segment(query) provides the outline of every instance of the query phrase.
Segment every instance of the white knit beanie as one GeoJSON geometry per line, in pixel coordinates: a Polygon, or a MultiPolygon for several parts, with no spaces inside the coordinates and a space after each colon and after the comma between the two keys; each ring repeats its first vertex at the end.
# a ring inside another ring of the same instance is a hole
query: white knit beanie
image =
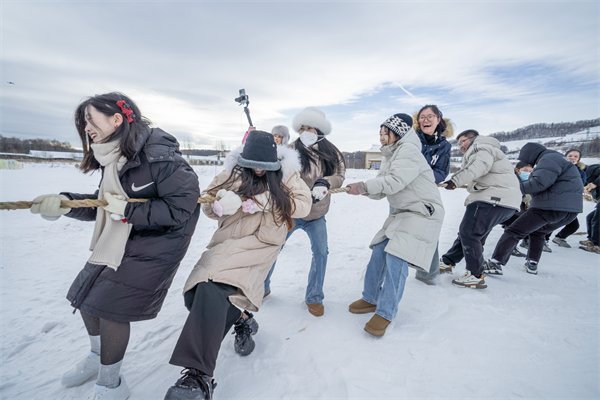
{"type": "Polygon", "coordinates": [[[292,124],[293,129],[298,132],[302,125],[310,126],[316,128],[320,131],[325,135],[328,135],[331,131],[331,123],[327,120],[324,112],[318,108],[312,106],[306,108],[301,112],[294,117],[292,124]]]}

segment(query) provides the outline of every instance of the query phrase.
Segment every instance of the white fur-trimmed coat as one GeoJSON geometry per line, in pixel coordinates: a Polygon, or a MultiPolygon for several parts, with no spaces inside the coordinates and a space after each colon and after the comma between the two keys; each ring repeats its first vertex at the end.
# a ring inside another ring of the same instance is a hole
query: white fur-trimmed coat
{"type": "MultiPolygon", "coordinates": [[[[235,214],[219,217],[213,212],[211,203],[202,204],[202,211],[210,218],[218,220],[218,227],[205,251],[189,276],[184,287],[184,294],[201,282],[211,281],[224,283],[237,287],[239,291],[228,298],[235,306],[252,311],[258,311],[262,303],[264,292],[264,281],[280,250],[285,241],[289,226],[283,223],[278,225],[272,210],[267,212],[258,212],[251,214],[243,212],[241,206],[235,214]]],[[[293,149],[278,145],[278,158],[280,159],[283,176],[282,182],[292,193],[292,200],[295,204],[295,211],[292,218],[304,218],[311,210],[312,202],[311,192],[300,176],[301,165],[298,153],[293,149]]],[[[225,182],[236,164],[237,158],[242,152],[243,146],[230,153],[226,159],[224,169],[201,194],[206,195],[209,190],[225,182]]],[[[227,190],[236,191],[241,183],[239,178],[227,190]]]]}

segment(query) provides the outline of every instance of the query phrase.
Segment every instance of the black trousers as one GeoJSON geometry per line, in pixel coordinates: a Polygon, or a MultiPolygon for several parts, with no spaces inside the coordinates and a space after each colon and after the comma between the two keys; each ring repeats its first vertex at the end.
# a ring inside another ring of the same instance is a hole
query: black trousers
{"type": "Polygon", "coordinates": [[[483,246],[488,235],[495,226],[504,222],[510,218],[516,211],[516,209],[491,204],[479,201],[477,201],[468,205],[460,225],[458,237],[455,241],[452,246],[442,257],[444,263],[455,265],[464,258],[466,262],[466,268],[470,271],[472,275],[479,277],[483,272],[483,246]]]}
{"type": "Polygon", "coordinates": [[[546,210],[530,208],[507,228],[497,244],[493,254],[493,259],[499,261],[502,265],[506,265],[510,257],[512,252],[520,240],[529,235],[529,246],[527,258],[532,261],[539,262],[542,253],[546,235],[559,228],[571,222],[579,214],[574,212],[546,210]]]}
{"type": "Polygon", "coordinates": [[[599,203],[598,203],[593,211],[587,215],[586,219],[587,225],[588,240],[592,241],[595,246],[600,245],[600,211],[598,207],[599,203]]]}
{"type": "Polygon", "coordinates": [[[557,234],[556,233],[556,237],[564,239],[576,232],[579,229],[580,225],[577,218],[574,219],[574,220],[569,223],[557,234]]]}
{"type": "Polygon", "coordinates": [[[190,312],[176,345],[169,363],[187,368],[195,368],[209,376],[213,376],[221,343],[232,326],[241,317],[241,310],[236,307],[229,301],[228,297],[237,292],[237,288],[227,284],[209,281],[200,283],[184,295],[185,304],[190,312]]]}

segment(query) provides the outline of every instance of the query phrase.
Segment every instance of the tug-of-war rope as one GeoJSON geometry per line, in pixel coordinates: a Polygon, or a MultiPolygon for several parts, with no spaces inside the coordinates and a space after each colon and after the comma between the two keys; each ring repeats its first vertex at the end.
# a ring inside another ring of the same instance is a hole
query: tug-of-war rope
{"type": "MultiPolygon", "coordinates": [[[[108,201],[101,199],[85,199],[83,200],[65,200],[61,201],[61,207],[66,208],[99,207],[108,206],[108,201]]],[[[33,201],[18,201],[16,202],[0,202],[0,210],[7,210],[28,209],[32,207],[33,201]]],[[[197,203],[211,203],[220,199],[217,197],[200,197],[197,203]]],[[[327,192],[331,194],[344,193],[349,191],[350,187],[344,187],[342,188],[332,189],[327,192]]],[[[126,202],[146,202],[151,199],[127,199],[126,202]]],[[[589,201],[596,202],[591,196],[586,194],[584,195],[584,199],[589,201]]],[[[439,187],[445,187],[447,184],[438,184],[439,187]]],[[[462,186],[459,188],[466,188],[466,186],[462,186]]]]}

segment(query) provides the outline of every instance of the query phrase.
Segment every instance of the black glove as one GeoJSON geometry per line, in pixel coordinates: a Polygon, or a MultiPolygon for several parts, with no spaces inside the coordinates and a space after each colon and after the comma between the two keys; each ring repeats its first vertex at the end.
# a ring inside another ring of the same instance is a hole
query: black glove
{"type": "Polygon", "coordinates": [[[456,189],[456,185],[452,180],[448,180],[448,181],[442,183],[446,185],[445,188],[445,189],[449,190],[453,190],[456,189]]]}

